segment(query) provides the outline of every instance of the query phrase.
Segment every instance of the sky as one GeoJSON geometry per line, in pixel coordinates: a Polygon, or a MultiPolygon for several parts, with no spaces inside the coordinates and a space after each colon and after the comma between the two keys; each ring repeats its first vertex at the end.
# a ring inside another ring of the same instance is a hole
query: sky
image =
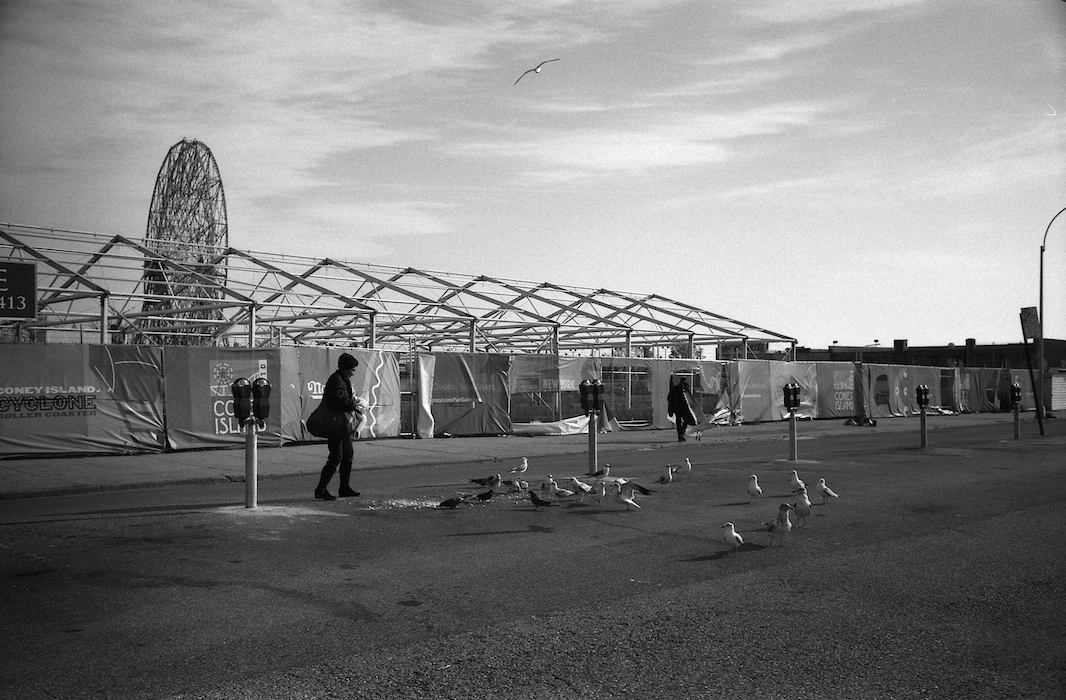
{"type": "Polygon", "coordinates": [[[1019,310],[1038,306],[1040,247],[1046,233],[1044,309],[1047,338],[1066,338],[1066,213],[1051,223],[1066,202],[1066,3],[1061,0],[615,0],[250,1],[191,2],[0,0],[0,222],[143,237],[157,173],[170,148],[184,138],[202,141],[213,153],[224,184],[231,246],[251,250],[661,295],[786,335],[807,347],[885,345],[904,338],[912,345],[1021,342],[1019,310]],[[521,74],[550,58],[539,73],[521,74]]]}

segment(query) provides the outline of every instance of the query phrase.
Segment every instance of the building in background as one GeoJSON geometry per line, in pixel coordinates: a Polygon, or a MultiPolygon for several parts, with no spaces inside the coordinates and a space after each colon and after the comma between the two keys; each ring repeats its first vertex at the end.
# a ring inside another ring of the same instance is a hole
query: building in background
{"type": "MultiPolygon", "coordinates": [[[[1025,343],[991,344],[977,344],[976,339],[970,338],[962,346],[951,343],[941,346],[910,346],[907,340],[894,340],[892,346],[882,345],[853,346],[833,345],[823,349],[814,349],[801,346],[796,347],[796,361],[834,361],[951,367],[955,366],[1023,369],[1029,366],[1025,343]]],[[[1066,340],[1045,339],[1045,360],[1049,371],[1066,370],[1066,340]]],[[[1038,359],[1038,350],[1035,344],[1029,344],[1028,350],[1034,369],[1038,359]]]]}

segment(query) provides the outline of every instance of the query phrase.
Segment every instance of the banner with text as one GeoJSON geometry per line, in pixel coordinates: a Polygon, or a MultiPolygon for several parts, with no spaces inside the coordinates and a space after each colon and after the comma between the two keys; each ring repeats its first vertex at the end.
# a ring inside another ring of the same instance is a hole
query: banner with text
{"type": "Polygon", "coordinates": [[[139,346],[11,344],[3,347],[3,360],[0,364],[0,455],[55,453],[113,453],[161,451],[164,444],[162,356],[160,349],[139,346]]]}
{"type": "Polygon", "coordinates": [[[277,408],[285,399],[280,379],[281,353],[280,349],[239,349],[204,347],[169,347],[164,350],[168,440],[170,449],[191,449],[243,444],[245,438],[234,415],[231,385],[238,377],[252,381],[263,376],[272,385],[271,411],[264,430],[259,432],[259,443],[268,446],[278,446],[282,443],[280,427],[282,411],[277,408]]]}
{"type": "Polygon", "coordinates": [[[287,413],[282,425],[282,436],[289,441],[320,441],[306,431],[306,420],[321,402],[326,379],[337,369],[337,362],[343,351],[355,357],[359,363],[350,379],[354,394],[361,398],[366,408],[358,433],[358,439],[370,439],[384,437],[397,437],[400,433],[400,409],[399,405],[400,387],[398,358],[395,353],[371,350],[336,348],[283,348],[283,367],[289,368],[288,355],[292,356],[293,374],[285,377],[287,388],[291,389],[294,420],[287,413]]]}

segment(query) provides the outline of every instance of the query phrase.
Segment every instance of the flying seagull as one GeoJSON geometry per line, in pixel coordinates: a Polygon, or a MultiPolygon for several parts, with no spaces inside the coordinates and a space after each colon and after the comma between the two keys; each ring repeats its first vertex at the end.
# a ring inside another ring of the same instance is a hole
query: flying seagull
{"type": "Polygon", "coordinates": [[[555,58],[557,59],[550,59],[542,62],[534,68],[528,70],[521,74],[514,84],[515,86],[527,73],[535,73],[539,74],[541,72],[541,68],[547,63],[560,60],[561,59],[555,58]]]}

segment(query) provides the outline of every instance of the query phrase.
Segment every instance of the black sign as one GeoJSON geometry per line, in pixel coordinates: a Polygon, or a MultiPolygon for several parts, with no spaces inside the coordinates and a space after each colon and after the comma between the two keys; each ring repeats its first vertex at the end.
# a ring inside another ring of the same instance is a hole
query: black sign
{"type": "Polygon", "coordinates": [[[1041,330],[1038,309],[1037,307],[1023,307],[1020,312],[1020,316],[1024,340],[1038,340],[1041,335],[1041,330]]]}
{"type": "Polygon", "coordinates": [[[0,319],[37,320],[37,296],[36,263],[27,263],[0,261],[0,319]]]}

